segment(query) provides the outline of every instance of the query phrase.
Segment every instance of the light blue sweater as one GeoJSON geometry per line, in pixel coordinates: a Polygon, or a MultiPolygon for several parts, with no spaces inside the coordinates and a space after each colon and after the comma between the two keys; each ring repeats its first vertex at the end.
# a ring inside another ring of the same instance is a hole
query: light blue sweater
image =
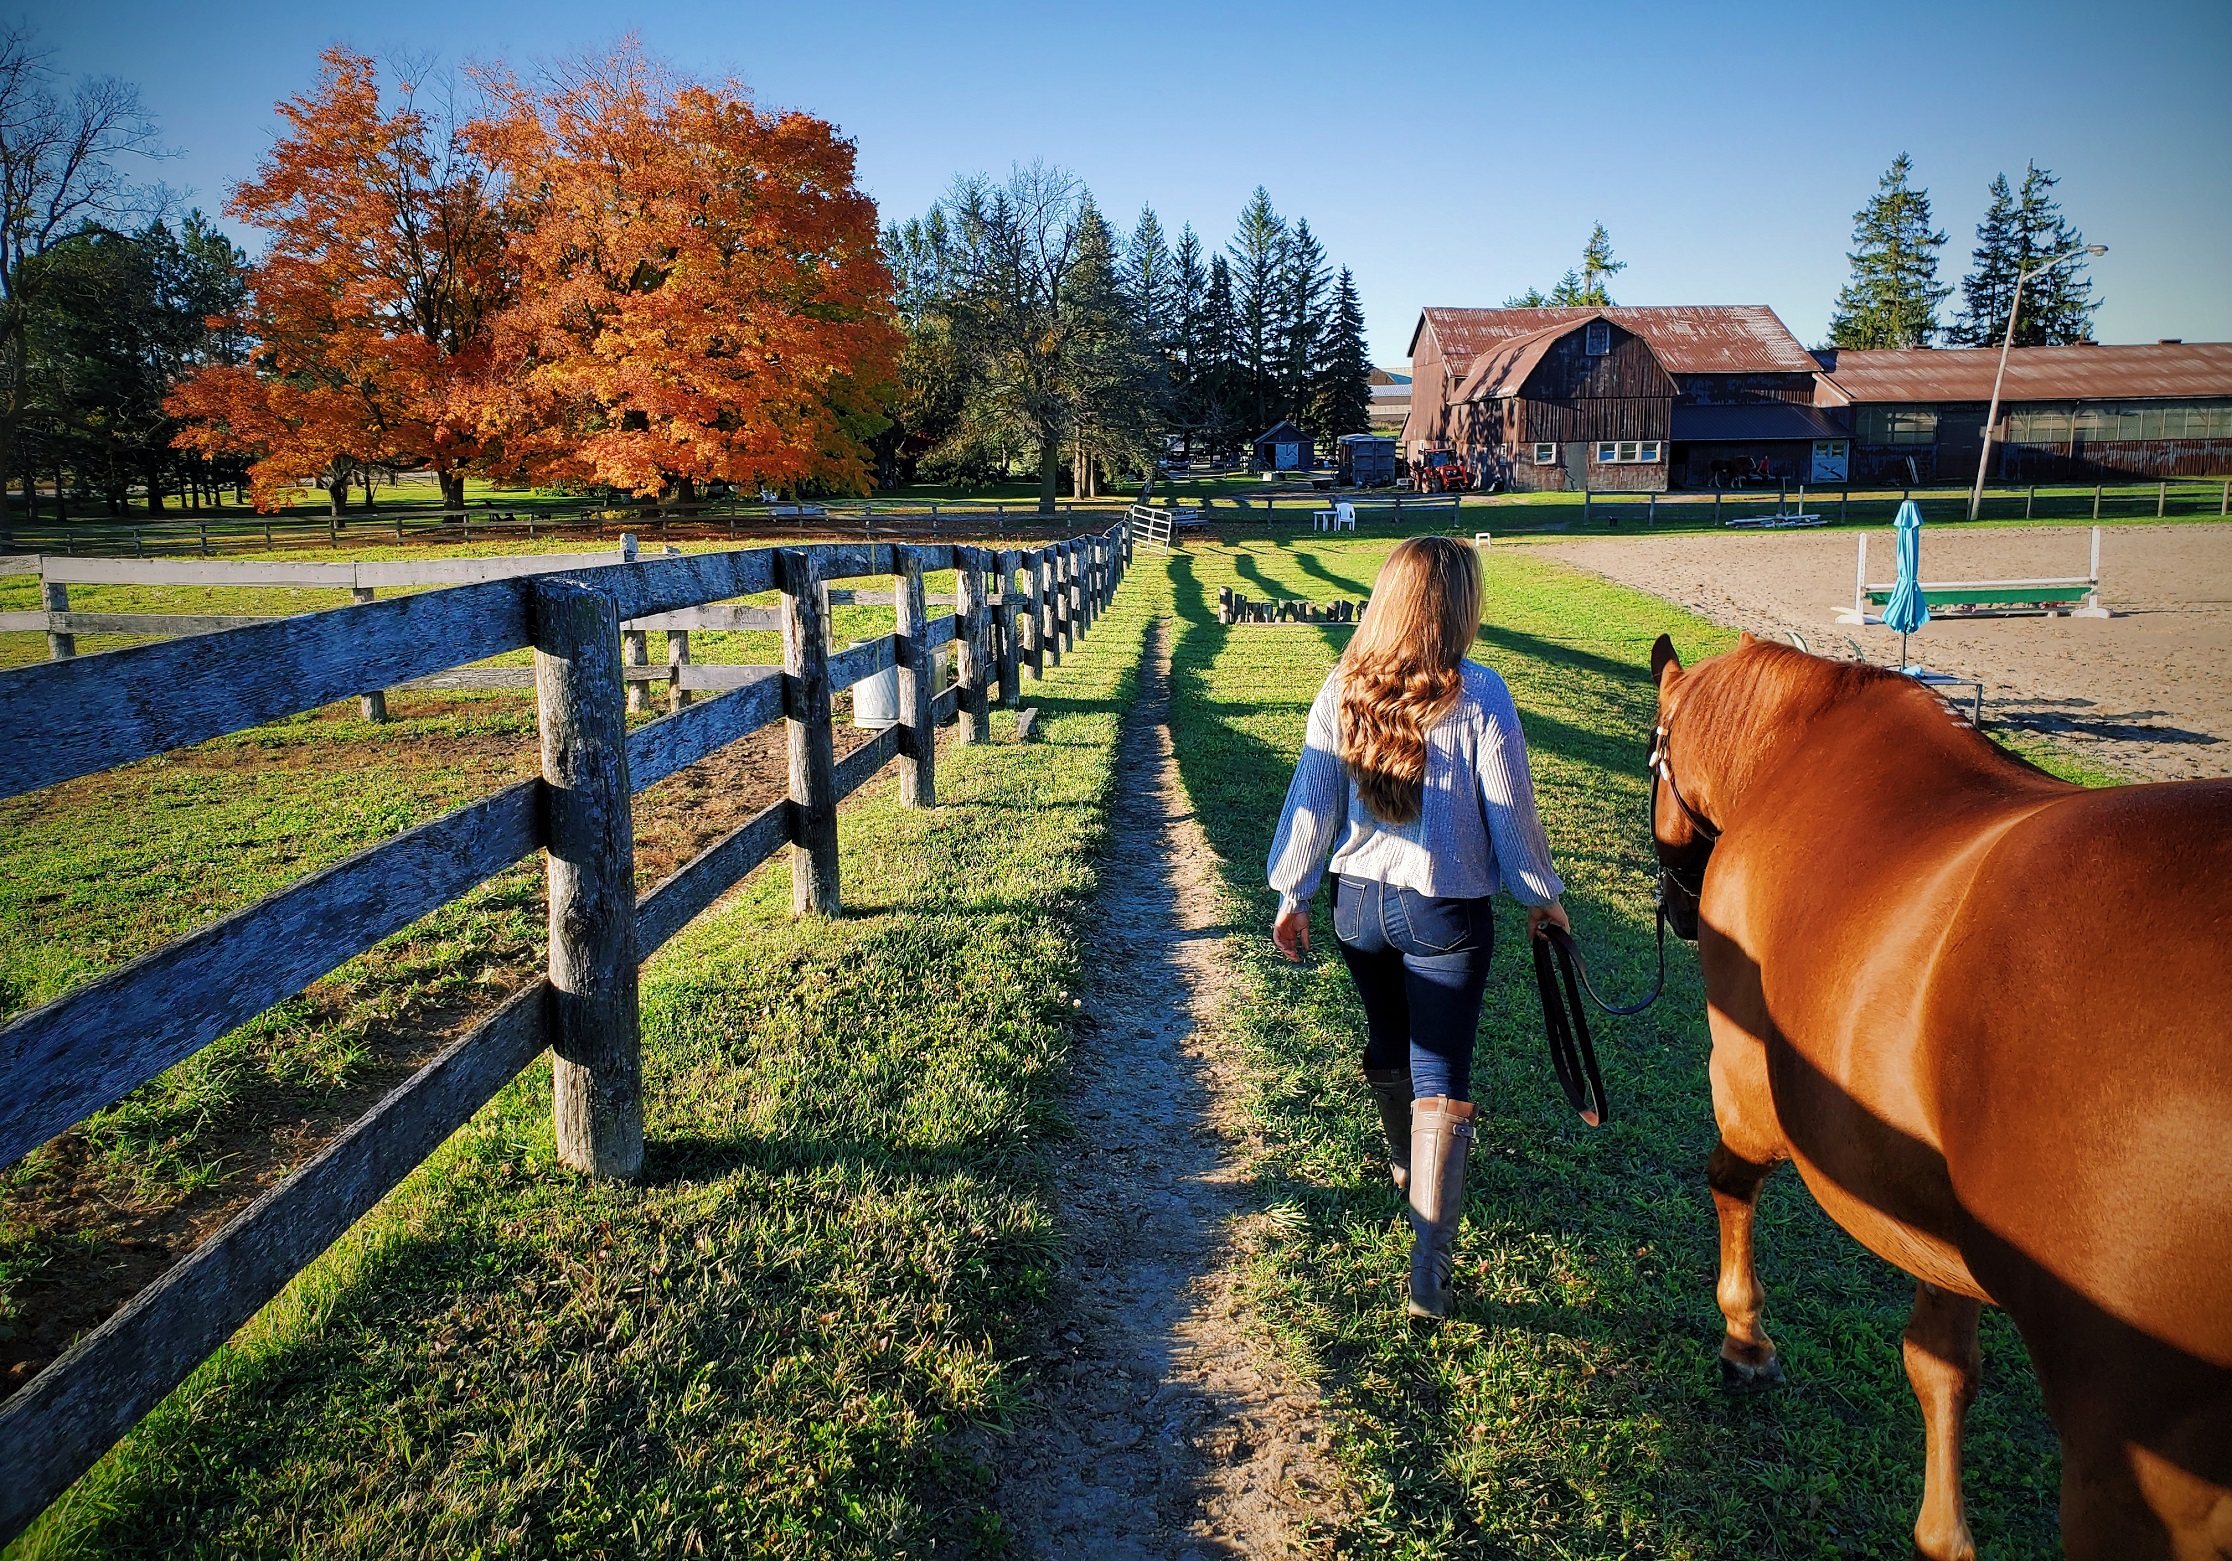
{"type": "Polygon", "coordinates": [[[1329,849],[1334,873],[1384,882],[1436,897],[1484,897],[1502,889],[1527,906],[1549,905],[1561,897],[1564,885],[1552,866],[1548,842],[1539,821],[1520,721],[1508,687],[1495,671],[1468,660],[1461,663],[1462,693],[1453,710],[1430,732],[1421,815],[1408,825],[1379,821],[1365,806],[1339,754],[1339,670],[1337,666],[1312,705],[1302,751],[1267,862],[1269,883],[1281,893],[1281,913],[1306,906],[1323,878],[1329,849]]]}

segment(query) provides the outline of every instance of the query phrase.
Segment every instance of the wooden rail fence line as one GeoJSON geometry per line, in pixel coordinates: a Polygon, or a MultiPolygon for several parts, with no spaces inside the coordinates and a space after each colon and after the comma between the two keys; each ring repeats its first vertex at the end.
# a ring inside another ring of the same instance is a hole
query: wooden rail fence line
{"type": "Polygon", "coordinates": [[[559,574],[521,574],[0,672],[0,796],[14,796],[517,648],[533,648],[543,773],[355,854],[0,1027],[0,1166],[6,1166],[393,933],[541,848],[546,851],[550,934],[547,974],[511,998],[0,1405],[0,1545],[12,1539],[156,1404],[546,1047],[554,1052],[554,1117],[560,1158],[592,1177],[633,1178],[643,1158],[637,966],[779,847],[790,846],[797,912],[839,913],[837,804],[896,756],[907,805],[935,805],[936,725],[958,715],[962,742],[988,742],[990,700],[1018,704],[1022,676],[1039,677],[1106,606],[1132,557],[1131,528],[1122,521],[1108,531],[1022,551],[947,544],[845,543],[584,562],[559,574]],[[780,718],[788,732],[789,793],[636,898],[631,795],[780,718]],[[778,590],[783,665],[741,669],[740,685],[627,731],[623,630],[725,611],[710,604],[778,590]],[[834,654],[825,633],[829,581],[892,575],[896,632],[834,654]],[[899,722],[838,764],[833,758],[833,693],[887,667],[899,670],[899,722]],[[925,571],[956,571],[955,612],[928,619],[925,571]],[[956,642],[957,683],[932,688],[937,647],[956,642]]]}
{"type": "MultiPolygon", "coordinates": [[[[0,632],[46,632],[51,660],[75,656],[78,633],[172,636],[205,634],[279,620],[280,615],[177,612],[91,612],[72,609],[68,592],[73,585],[195,586],[220,588],[347,589],[357,604],[373,601],[379,589],[447,585],[561,572],[638,559],[637,538],[623,533],[618,552],[429,560],[332,562],[119,560],[59,555],[0,556],[0,575],[36,574],[43,603],[38,610],[0,612],[0,632]]],[[[690,662],[691,631],[781,631],[780,608],[710,604],[623,622],[623,669],[630,711],[648,708],[650,687],[664,685],[670,710],[688,703],[694,692],[732,689],[761,674],[749,667],[690,662]],[[655,669],[648,664],[646,635],[654,629],[669,634],[669,664],[655,669]]],[[[388,693],[419,689],[468,690],[527,689],[536,686],[531,667],[459,666],[360,695],[362,717],[385,722],[388,693]]],[[[892,605],[894,592],[823,588],[825,605],[892,605]]],[[[953,605],[953,597],[931,596],[929,605],[953,605]]]]}

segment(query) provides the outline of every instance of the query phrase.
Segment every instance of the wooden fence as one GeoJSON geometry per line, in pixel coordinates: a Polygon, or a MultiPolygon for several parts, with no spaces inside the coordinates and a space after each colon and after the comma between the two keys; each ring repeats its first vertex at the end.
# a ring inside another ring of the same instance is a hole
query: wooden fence
{"type": "MultiPolygon", "coordinates": [[[[0,632],[45,633],[50,660],[76,656],[78,634],[172,636],[209,633],[276,621],[282,616],[154,611],[110,612],[73,609],[69,593],[72,586],[190,586],[223,589],[348,590],[358,603],[373,601],[380,589],[452,585],[576,570],[639,559],[637,538],[624,532],[618,552],[385,561],[330,562],[118,559],[64,555],[0,556],[0,575],[37,575],[40,582],[41,608],[0,612],[0,632]]],[[[669,710],[688,704],[694,692],[733,689],[759,675],[757,668],[691,663],[691,631],[780,631],[779,608],[713,604],[622,623],[622,641],[629,710],[646,709],[652,687],[664,685],[669,710]],[[653,629],[668,632],[669,662],[662,668],[648,665],[646,634],[653,629]]],[[[360,695],[361,712],[367,720],[385,721],[387,694],[410,689],[492,690],[534,687],[531,667],[455,667],[360,695]]],[[[821,586],[822,606],[893,604],[891,591],[832,590],[821,586]]],[[[934,597],[932,605],[951,605],[952,597],[934,597]]]]}
{"type": "Polygon", "coordinates": [[[537,850],[546,850],[550,940],[546,974],[445,1050],[0,1406],[0,1545],[14,1537],[207,1356],[547,1047],[553,1052],[555,1138],[565,1164],[596,1177],[633,1178],[643,1157],[637,965],[762,861],[788,844],[797,913],[839,913],[837,804],[896,757],[906,804],[935,806],[935,728],[957,715],[963,742],[988,742],[990,703],[1019,704],[1021,677],[1038,675],[1095,622],[1131,559],[1131,529],[1124,524],[1032,551],[882,543],[718,551],[502,578],[0,672],[0,796],[14,796],[510,650],[533,648],[543,772],[337,863],[0,1027],[0,1166],[6,1166],[350,959],[537,850]],[[780,718],[788,734],[790,793],[637,898],[630,796],[780,718]],[[623,701],[623,623],[651,623],[765,591],[779,591],[783,665],[753,668],[743,685],[627,731],[623,701]],[[826,638],[826,583],[883,574],[893,576],[896,632],[834,655],[826,638]],[[837,763],[831,722],[834,692],[890,667],[898,673],[900,722],[837,763]],[[924,573],[956,571],[956,612],[930,619],[924,573]],[[956,643],[956,683],[933,688],[937,647],[956,643]]]}

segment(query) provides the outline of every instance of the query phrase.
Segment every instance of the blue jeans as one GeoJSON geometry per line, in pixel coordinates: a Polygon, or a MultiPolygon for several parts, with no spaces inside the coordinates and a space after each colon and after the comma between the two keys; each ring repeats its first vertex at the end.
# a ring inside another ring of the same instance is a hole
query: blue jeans
{"type": "Polygon", "coordinates": [[[1433,897],[1373,880],[1338,877],[1332,910],[1336,939],[1366,1011],[1368,1033],[1363,1066],[1377,1071],[1409,1067],[1416,1099],[1442,1095],[1468,1101],[1469,1079],[1493,942],[1493,920],[1490,899],[1433,897]]]}

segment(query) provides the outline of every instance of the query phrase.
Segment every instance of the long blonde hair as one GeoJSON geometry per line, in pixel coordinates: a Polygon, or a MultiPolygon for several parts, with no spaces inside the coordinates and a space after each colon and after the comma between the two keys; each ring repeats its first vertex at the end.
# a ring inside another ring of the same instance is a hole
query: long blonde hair
{"type": "Polygon", "coordinates": [[[1404,541],[1391,553],[1376,580],[1366,611],[1342,658],[1343,681],[1339,701],[1341,755],[1368,810],[1388,824],[1407,824],[1417,819],[1422,808],[1428,733],[1452,710],[1461,694],[1460,663],[1478,634],[1484,588],[1475,548],[1447,537],[1419,537],[1404,541]]]}

